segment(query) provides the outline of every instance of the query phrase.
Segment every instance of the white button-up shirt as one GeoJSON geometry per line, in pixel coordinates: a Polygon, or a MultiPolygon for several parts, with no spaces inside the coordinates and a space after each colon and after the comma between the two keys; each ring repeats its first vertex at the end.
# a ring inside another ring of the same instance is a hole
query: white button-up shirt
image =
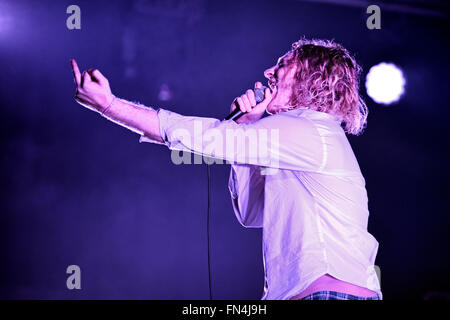
{"type": "MultiPolygon", "coordinates": [[[[367,231],[369,211],[365,182],[354,154],[339,121],[333,115],[302,108],[269,116],[249,124],[238,124],[231,120],[220,120],[212,118],[183,116],[163,109],[158,109],[161,136],[169,149],[187,151],[210,158],[227,160],[231,165],[229,184],[233,208],[238,221],[245,227],[263,228],[263,257],[265,276],[263,299],[287,299],[306,289],[313,281],[326,273],[338,279],[375,291],[382,299],[382,294],[374,267],[379,242],[367,231]],[[257,142],[244,143],[256,134],[257,142]],[[233,136],[234,140],[226,139],[238,130],[242,134],[233,136]],[[251,152],[250,147],[260,147],[256,152],[251,152]]],[[[140,141],[155,142],[142,135],[140,141]]]]}

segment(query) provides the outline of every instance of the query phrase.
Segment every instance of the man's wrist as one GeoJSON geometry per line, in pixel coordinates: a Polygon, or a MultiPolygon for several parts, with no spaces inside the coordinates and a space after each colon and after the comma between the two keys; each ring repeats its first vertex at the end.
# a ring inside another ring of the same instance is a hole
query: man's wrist
{"type": "Polygon", "coordinates": [[[117,97],[115,95],[111,95],[111,98],[108,100],[110,100],[109,104],[105,107],[103,107],[101,111],[100,110],[100,114],[103,116],[107,116],[106,115],[110,110],[115,101],[116,101],[117,97]]]}

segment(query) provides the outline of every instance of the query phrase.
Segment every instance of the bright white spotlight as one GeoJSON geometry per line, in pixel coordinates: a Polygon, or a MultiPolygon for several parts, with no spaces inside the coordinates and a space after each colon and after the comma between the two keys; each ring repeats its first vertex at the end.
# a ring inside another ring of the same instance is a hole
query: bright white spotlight
{"type": "Polygon", "coordinates": [[[366,77],[366,89],[368,94],[375,102],[387,105],[398,101],[403,94],[406,81],[403,74],[402,70],[394,64],[382,62],[372,67],[369,71],[366,77]]]}

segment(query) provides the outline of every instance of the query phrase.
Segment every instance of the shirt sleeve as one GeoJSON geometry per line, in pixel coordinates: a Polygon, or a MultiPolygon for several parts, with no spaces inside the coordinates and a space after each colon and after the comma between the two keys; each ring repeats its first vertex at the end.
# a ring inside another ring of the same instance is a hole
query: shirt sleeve
{"type": "MultiPolygon", "coordinates": [[[[154,143],[156,144],[167,145],[167,143],[165,141],[161,142],[156,140],[154,140],[145,135],[145,133],[140,136],[139,143],[144,142],[154,143]]],[[[160,136],[163,137],[164,133],[161,126],[161,117],[159,117],[159,114],[160,110],[163,110],[160,108],[156,110],[160,124],[160,136]]],[[[151,108],[154,110],[156,109],[151,108]]],[[[164,138],[162,139],[164,140],[164,138]]]]}
{"type": "MultiPolygon", "coordinates": [[[[323,166],[324,154],[323,142],[314,125],[310,120],[284,112],[279,114],[269,116],[249,124],[238,124],[232,120],[219,120],[214,118],[186,116],[160,108],[157,113],[160,125],[160,133],[165,145],[174,150],[189,152],[211,158],[224,160],[231,164],[248,164],[270,168],[309,171],[318,171],[323,166]]],[[[140,141],[154,142],[142,135],[140,141]]]]}
{"type": "Polygon", "coordinates": [[[265,176],[261,174],[261,167],[250,165],[241,165],[231,165],[231,169],[228,186],[231,196],[232,204],[237,219],[243,227],[259,228],[263,227],[264,192],[265,176]]]}

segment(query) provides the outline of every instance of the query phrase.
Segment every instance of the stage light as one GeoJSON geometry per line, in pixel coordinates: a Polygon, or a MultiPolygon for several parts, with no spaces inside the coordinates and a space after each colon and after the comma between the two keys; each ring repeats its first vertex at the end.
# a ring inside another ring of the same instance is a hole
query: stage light
{"type": "Polygon", "coordinates": [[[369,71],[366,77],[366,86],[367,94],[377,103],[388,105],[398,101],[404,93],[406,81],[402,71],[399,67],[392,63],[388,63],[382,62],[372,67],[369,71]]]}
{"type": "Polygon", "coordinates": [[[6,34],[6,32],[9,26],[10,22],[8,16],[6,16],[5,11],[1,10],[3,9],[3,6],[0,5],[0,11],[1,9],[0,16],[0,34],[6,34]]]}
{"type": "Polygon", "coordinates": [[[162,101],[167,101],[171,100],[173,95],[172,92],[169,87],[166,83],[163,83],[160,88],[159,94],[158,95],[158,99],[162,101]]]}
{"type": "Polygon", "coordinates": [[[17,33],[16,29],[17,30],[24,26],[24,22],[19,26],[17,20],[19,15],[16,8],[9,2],[5,1],[0,1],[0,44],[6,44],[11,45],[11,41],[17,33]],[[15,19],[14,21],[13,16],[15,19]]]}

